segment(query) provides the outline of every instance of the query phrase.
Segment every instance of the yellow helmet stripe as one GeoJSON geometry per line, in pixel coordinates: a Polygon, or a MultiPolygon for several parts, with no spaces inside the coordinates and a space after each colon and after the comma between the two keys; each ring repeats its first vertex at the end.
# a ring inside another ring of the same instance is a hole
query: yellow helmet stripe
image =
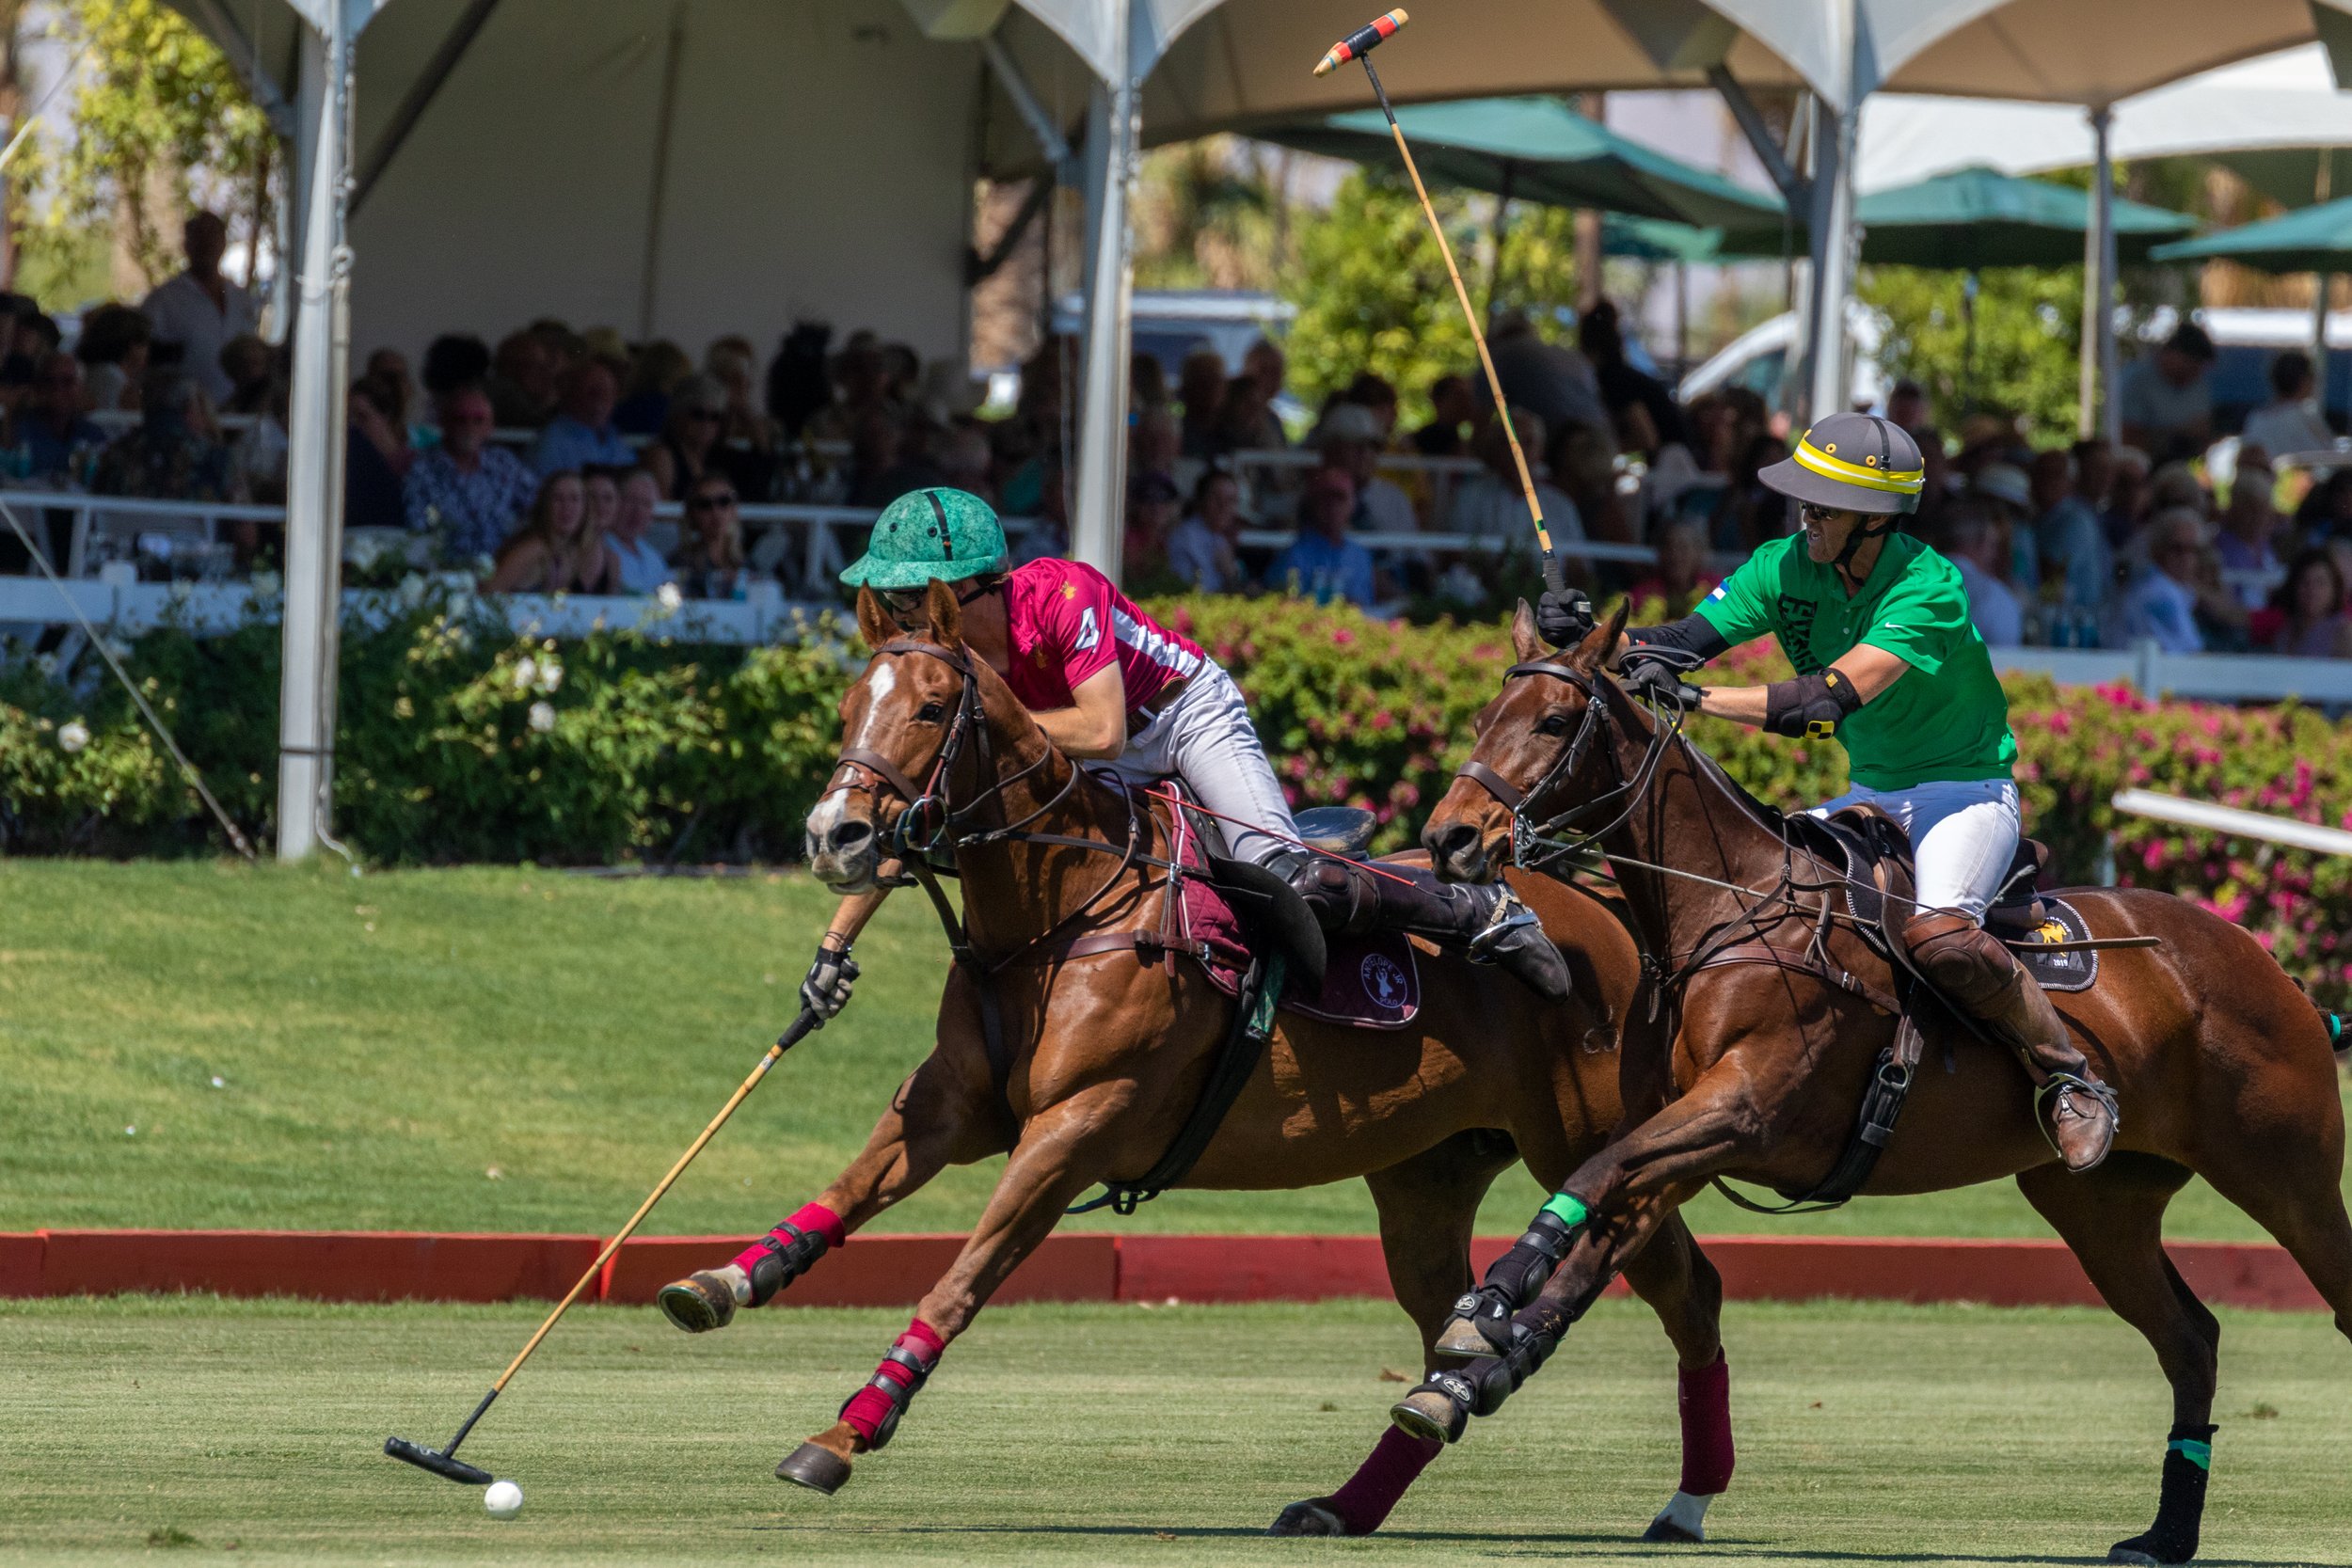
{"type": "Polygon", "coordinates": [[[1793,460],[1803,467],[1824,477],[1878,490],[1902,494],[1918,494],[1924,489],[1924,467],[1906,470],[1881,469],[1851,463],[1836,457],[1813,445],[1808,432],[1792,454],[1793,460]]]}

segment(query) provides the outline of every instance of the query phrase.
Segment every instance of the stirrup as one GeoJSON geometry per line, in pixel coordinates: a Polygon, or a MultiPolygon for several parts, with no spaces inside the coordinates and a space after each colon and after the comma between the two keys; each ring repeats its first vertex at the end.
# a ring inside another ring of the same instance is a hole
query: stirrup
{"type": "MultiPolygon", "coordinates": [[[[2067,1158],[2056,1136],[2054,1101],[2058,1095],[2071,1091],[2083,1093],[2106,1111],[2109,1147],[2121,1129],[2120,1102],[2112,1087],[2103,1082],[2069,1072],[2051,1072],[2034,1095],[2035,1120],[2055,1154],[2064,1163],[2067,1158]]],[[[2096,1168],[2106,1158],[2104,1151],[2099,1159],[2074,1172],[2078,1175],[2096,1168]]]]}

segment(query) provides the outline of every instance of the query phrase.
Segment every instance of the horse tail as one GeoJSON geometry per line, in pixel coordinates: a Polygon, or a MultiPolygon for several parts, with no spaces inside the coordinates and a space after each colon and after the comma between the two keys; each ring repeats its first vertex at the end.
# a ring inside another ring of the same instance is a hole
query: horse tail
{"type": "MultiPolygon", "coordinates": [[[[2346,1016],[2312,1003],[2328,1033],[2332,1052],[2341,1054],[2352,1053],[2352,1039],[2347,1039],[2345,1031],[2346,1016]]],[[[2298,990],[2310,1000],[2309,991],[2301,979],[2291,975],[2298,990]]]]}

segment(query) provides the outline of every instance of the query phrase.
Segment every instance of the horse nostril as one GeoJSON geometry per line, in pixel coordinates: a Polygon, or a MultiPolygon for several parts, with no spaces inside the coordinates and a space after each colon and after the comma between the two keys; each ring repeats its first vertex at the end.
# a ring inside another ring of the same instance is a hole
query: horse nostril
{"type": "Polygon", "coordinates": [[[846,820],[835,825],[827,835],[828,847],[835,854],[851,854],[864,847],[874,836],[871,823],[855,820],[846,820]]]}
{"type": "Polygon", "coordinates": [[[1449,826],[1438,835],[1431,848],[1440,860],[1451,863],[1465,861],[1473,855],[1479,847],[1480,836],[1475,827],[1467,823],[1456,823],[1449,826]]]}

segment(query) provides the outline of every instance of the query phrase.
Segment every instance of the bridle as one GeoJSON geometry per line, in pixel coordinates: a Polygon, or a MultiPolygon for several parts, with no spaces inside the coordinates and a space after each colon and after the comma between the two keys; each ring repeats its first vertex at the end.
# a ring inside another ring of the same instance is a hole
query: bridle
{"type": "Polygon", "coordinates": [[[1586,697],[1585,714],[1574,735],[1533,784],[1521,789],[1475,758],[1464,762],[1455,774],[1479,785],[1510,813],[1512,864],[1537,871],[1560,860],[1586,856],[1633,815],[1673,742],[1679,737],[1683,715],[1677,706],[1660,713],[1640,762],[1629,776],[1616,761],[1614,743],[1600,748],[1611,758],[1617,779],[1616,784],[1563,812],[1538,820],[1533,809],[1575,773],[1597,740],[1618,728],[1595,677],[1554,659],[1517,662],[1504,673],[1503,681],[1540,675],[1562,680],[1586,697]],[[1615,815],[1597,827],[1579,830],[1578,824],[1621,804],[1615,815]]]}

